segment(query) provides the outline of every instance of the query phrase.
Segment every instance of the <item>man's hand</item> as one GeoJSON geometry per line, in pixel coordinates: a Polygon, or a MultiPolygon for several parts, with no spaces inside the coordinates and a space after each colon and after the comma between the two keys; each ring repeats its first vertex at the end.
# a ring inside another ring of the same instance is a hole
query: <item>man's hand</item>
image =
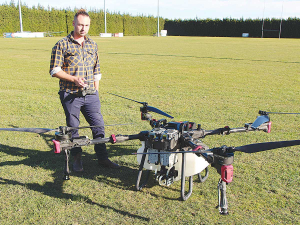
{"type": "Polygon", "coordinates": [[[86,82],[86,79],[84,78],[78,77],[74,77],[74,81],[75,85],[82,88],[88,86],[86,82]]]}
{"type": "Polygon", "coordinates": [[[66,73],[62,70],[59,71],[51,76],[56,77],[60,79],[72,82],[74,82],[76,86],[80,87],[81,88],[88,86],[86,82],[85,78],[78,77],[72,76],[66,73]]]}

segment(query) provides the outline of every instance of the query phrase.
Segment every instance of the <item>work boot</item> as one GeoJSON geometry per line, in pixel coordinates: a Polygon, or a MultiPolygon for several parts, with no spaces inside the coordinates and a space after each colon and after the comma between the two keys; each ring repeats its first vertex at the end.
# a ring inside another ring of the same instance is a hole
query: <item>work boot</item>
{"type": "Polygon", "coordinates": [[[74,156],[73,171],[78,172],[82,172],[83,170],[83,166],[81,158],[81,153],[79,153],[74,156]]]}
{"type": "Polygon", "coordinates": [[[112,162],[108,159],[104,160],[98,160],[98,162],[99,166],[109,168],[119,169],[121,166],[117,164],[112,162]]]}

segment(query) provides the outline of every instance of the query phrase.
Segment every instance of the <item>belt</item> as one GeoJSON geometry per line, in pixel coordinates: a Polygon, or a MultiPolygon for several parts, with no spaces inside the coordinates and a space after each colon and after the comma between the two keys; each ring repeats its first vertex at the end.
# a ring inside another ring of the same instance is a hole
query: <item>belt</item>
{"type": "Polygon", "coordinates": [[[71,94],[79,97],[83,97],[87,95],[94,95],[96,94],[96,90],[92,89],[82,89],[84,90],[80,90],[76,93],[71,94]]]}

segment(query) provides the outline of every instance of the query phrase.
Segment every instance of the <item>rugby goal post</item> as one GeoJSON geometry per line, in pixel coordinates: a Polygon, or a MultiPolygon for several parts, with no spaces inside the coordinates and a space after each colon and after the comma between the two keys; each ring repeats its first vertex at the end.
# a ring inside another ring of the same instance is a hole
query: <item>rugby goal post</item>
{"type": "Polygon", "coordinates": [[[265,3],[264,6],[263,12],[262,25],[262,33],[261,38],[265,37],[264,36],[264,31],[269,32],[278,32],[279,39],[281,38],[282,24],[283,8],[283,2],[282,4],[281,17],[279,26],[279,30],[267,29],[264,28],[264,17],[265,7],[265,3]]]}

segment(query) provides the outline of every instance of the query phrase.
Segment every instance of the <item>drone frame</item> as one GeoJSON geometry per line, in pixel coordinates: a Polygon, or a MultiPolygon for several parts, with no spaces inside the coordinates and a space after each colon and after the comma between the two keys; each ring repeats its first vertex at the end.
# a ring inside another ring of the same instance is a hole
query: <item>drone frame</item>
{"type": "MultiPolygon", "coordinates": [[[[137,177],[136,186],[136,190],[142,190],[148,182],[151,170],[146,170],[146,176],[142,182],[142,177],[146,156],[152,154],[178,154],[182,156],[181,173],[181,196],[182,200],[186,200],[192,195],[193,181],[193,176],[188,176],[189,180],[189,188],[187,192],[185,189],[186,171],[186,154],[194,154],[206,160],[208,164],[215,168],[221,176],[218,183],[218,205],[220,214],[228,215],[228,204],[226,194],[226,185],[233,181],[233,171],[234,151],[240,151],[246,153],[252,153],[297,145],[300,145],[300,140],[296,140],[272,142],[259,143],[235,147],[230,147],[224,146],[217,148],[210,149],[200,140],[210,135],[227,135],[234,133],[256,131],[262,131],[270,133],[272,124],[268,114],[300,114],[298,113],[283,113],[259,111],[260,116],[252,123],[246,123],[244,127],[234,128],[227,126],[212,130],[206,130],[202,129],[200,124],[196,125],[195,123],[187,121],[181,122],[169,122],[165,119],[158,120],[152,119],[150,112],[154,112],[169,118],[173,118],[172,116],[154,107],[150,106],[145,102],[140,102],[117,95],[111,94],[144,105],[140,108],[141,114],[141,119],[150,121],[152,129],[166,128],[167,129],[176,129],[180,134],[180,139],[175,147],[166,151],[158,149],[158,152],[148,152],[148,147],[145,145],[141,152],[134,153],[137,155],[142,154],[137,177]]],[[[63,180],[70,180],[69,160],[70,158],[70,150],[75,147],[93,145],[103,143],[109,143],[113,144],[131,140],[149,141],[149,131],[141,131],[140,133],[131,135],[116,135],[112,134],[110,137],[102,138],[90,139],[86,136],[82,136],[73,138],[71,132],[72,130],[77,129],[91,128],[93,126],[81,127],[72,127],[62,126],[56,129],[40,128],[0,128],[0,130],[7,131],[13,131],[37,133],[41,134],[53,131],[55,131],[55,139],[52,140],[54,145],[54,153],[58,154],[64,152],[65,158],[64,173],[63,180]]],[[[203,177],[200,173],[193,175],[198,175],[200,182],[204,182],[208,178],[209,172],[208,167],[204,168],[205,173],[203,177]]],[[[167,184],[168,175],[166,172],[165,183],[167,184]]],[[[161,183],[162,176],[158,179],[161,183]]]]}

